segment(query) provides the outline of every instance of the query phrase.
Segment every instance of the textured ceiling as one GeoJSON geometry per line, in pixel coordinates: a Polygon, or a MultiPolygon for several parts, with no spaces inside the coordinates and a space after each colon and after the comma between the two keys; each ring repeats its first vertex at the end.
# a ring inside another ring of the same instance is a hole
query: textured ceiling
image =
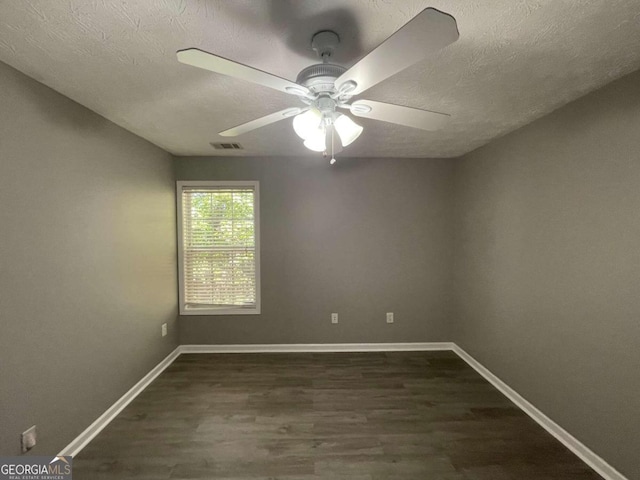
{"type": "MultiPolygon", "coordinates": [[[[450,125],[440,132],[427,132],[366,119],[357,120],[366,128],[361,137],[341,154],[352,157],[448,157],[461,155],[625,74],[640,68],[640,0],[557,0],[307,1],[297,0],[253,1],[176,0],[137,1],[129,0],[24,0],[0,2],[0,60],[10,65],[172,153],[182,155],[229,154],[214,150],[208,142],[226,140],[215,132],[298,103],[295,97],[177,63],[175,51],[193,46],[293,80],[299,71],[317,60],[309,44],[312,33],[329,28],[340,34],[342,43],[333,60],[348,67],[428,5],[456,16],[461,38],[448,48],[365,92],[361,97],[449,113],[453,116],[450,125]]],[[[246,148],[239,155],[318,155],[305,149],[292,131],[291,120],[286,120],[236,138],[246,148]]]]}

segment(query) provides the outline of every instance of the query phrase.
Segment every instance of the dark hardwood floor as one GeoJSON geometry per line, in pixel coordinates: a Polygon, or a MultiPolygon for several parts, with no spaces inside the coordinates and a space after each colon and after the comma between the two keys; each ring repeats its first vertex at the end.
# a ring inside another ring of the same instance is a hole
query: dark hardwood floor
{"type": "Polygon", "coordinates": [[[74,480],[179,479],[334,479],[367,480],[398,479],[463,480],[501,480],[510,479],[595,480],[601,478],[502,395],[452,352],[398,352],[386,353],[254,354],[183,354],[74,459],[74,480]]]}

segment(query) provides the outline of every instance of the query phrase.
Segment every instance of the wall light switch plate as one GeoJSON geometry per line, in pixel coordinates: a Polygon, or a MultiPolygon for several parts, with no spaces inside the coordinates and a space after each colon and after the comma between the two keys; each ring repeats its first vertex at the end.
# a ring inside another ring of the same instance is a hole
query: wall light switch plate
{"type": "Polygon", "coordinates": [[[338,322],[338,313],[332,313],[331,316],[331,323],[333,324],[337,324],[338,322]]]}
{"type": "Polygon", "coordinates": [[[386,322],[389,323],[394,323],[394,316],[393,312],[389,312],[387,313],[386,314],[386,322]]]}
{"type": "Polygon", "coordinates": [[[163,323],[161,328],[162,336],[163,337],[167,335],[167,323],[163,323]]]}
{"type": "Polygon", "coordinates": [[[36,444],[37,439],[36,424],[21,434],[21,450],[23,454],[33,448],[36,444]]]}

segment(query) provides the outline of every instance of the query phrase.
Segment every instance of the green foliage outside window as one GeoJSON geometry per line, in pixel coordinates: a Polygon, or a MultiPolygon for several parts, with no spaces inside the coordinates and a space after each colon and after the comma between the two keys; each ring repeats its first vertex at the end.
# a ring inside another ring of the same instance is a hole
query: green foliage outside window
{"type": "Polygon", "coordinates": [[[185,289],[186,303],[205,305],[251,305],[255,303],[255,240],[254,217],[254,191],[250,190],[205,189],[188,191],[183,194],[184,245],[185,265],[185,289]]]}

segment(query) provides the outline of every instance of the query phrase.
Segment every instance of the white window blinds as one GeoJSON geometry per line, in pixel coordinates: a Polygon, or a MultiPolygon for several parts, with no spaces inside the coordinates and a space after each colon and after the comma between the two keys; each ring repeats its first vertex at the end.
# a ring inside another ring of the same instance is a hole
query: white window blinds
{"type": "Polygon", "coordinates": [[[257,313],[258,304],[257,233],[257,185],[217,185],[182,185],[181,191],[182,235],[181,241],[182,253],[182,308],[187,311],[214,310],[206,313],[234,313],[227,310],[247,310],[243,313],[257,313]]]}

